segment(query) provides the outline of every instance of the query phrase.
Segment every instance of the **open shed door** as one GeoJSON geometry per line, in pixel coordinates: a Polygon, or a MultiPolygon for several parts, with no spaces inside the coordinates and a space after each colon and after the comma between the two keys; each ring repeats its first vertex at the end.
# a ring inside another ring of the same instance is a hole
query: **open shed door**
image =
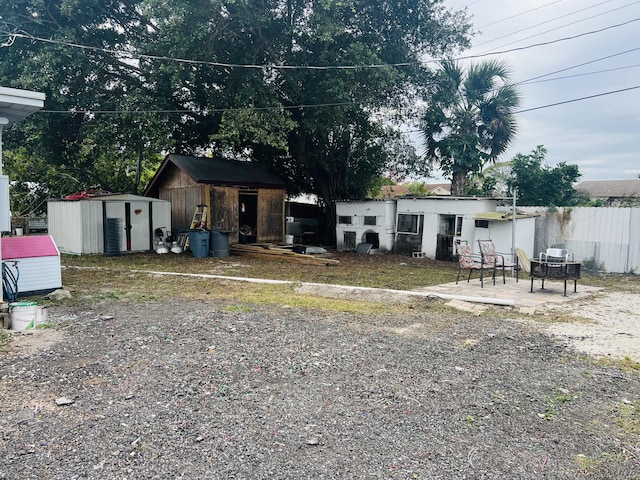
{"type": "Polygon", "coordinates": [[[236,187],[230,187],[216,186],[211,188],[211,224],[212,228],[218,228],[229,232],[229,243],[238,243],[239,239],[239,189],[236,187]]]}
{"type": "Polygon", "coordinates": [[[259,188],[258,193],[257,242],[282,242],[284,239],[284,223],[285,201],[284,190],[278,189],[271,189],[259,188]]]}

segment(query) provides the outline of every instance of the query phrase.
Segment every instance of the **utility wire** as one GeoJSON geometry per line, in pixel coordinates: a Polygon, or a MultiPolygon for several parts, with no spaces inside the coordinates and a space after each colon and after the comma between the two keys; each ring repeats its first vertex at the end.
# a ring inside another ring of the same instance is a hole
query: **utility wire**
{"type": "Polygon", "coordinates": [[[513,113],[518,114],[533,111],[565,104],[572,103],[584,100],[600,97],[632,90],[640,88],[640,85],[636,85],[636,86],[610,91],[592,95],[569,100],[554,103],[531,108],[520,110],[513,113]]]}
{"type": "Polygon", "coordinates": [[[516,85],[521,84],[525,84],[533,82],[535,80],[559,73],[576,68],[608,59],[621,55],[640,50],[640,47],[636,47],[625,51],[602,57],[589,61],[578,64],[548,73],[527,79],[516,83],[516,85]]]}
{"type": "MultiPolygon", "coordinates": [[[[478,27],[480,29],[498,24],[503,22],[532,12],[537,10],[542,9],[561,2],[565,0],[556,0],[547,4],[530,9],[492,22],[478,27]]],[[[608,0],[602,3],[607,3],[615,0],[608,0]]]]}
{"type": "MultiPolygon", "coordinates": [[[[309,65],[239,64],[188,59],[144,54],[134,54],[127,52],[84,45],[68,42],[37,37],[26,33],[13,33],[3,32],[3,35],[22,38],[87,50],[105,53],[123,58],[136,59],[144,59],[166,61],[173,61],[181,63],[228,68],[291,70],[349,70],[411,66],[424,63],[438,63],[445,59],[432,59],[421,62],[403,62],[388,64],[349,65],[326,66],[309,65]]],[[[624,22],[566,37],[505,50],[457,57],[453,60],[467,60],[499,55],[512,52],[525,50],[537,47],[549,45],[603,32],[612,29],[621,27],[639,21],[639,17],[624,22]]]]}
{"type": "Polygon", "coordinates": [[[334,103],[312,104],[304,104],[289,106],[282,105],[266,107],[239,107],[217,108],[208,108],[200,111],[185,109],[155,110],[102,110],[84,109],[62,110],[38,110],[42,113],[56,113],[79,114],[91,115],[96,114],[143,114],[174,113],[187,114],[206,115],[210,113],[215,113],[231,111],[248,111],[293,110],[300,110],[310,108],[344,106],[357,104],[359,102],[336,102],[334,103]]]}
{"type": "MultiPolygon", "coordinates": [[[[561,25],[557,27],[525,37],[512,42],[504,44],[493,48],[502,48],[513,44],[519,42],[526,40],[567,27],[588,20],[601,16],[607,13],[609,13],[631,6],[635,4],[640,3],[640,1],[637,1],[630,4],[625,5],[605,12],[587,17],[583,19],[574,21],[567,24],[561,25]]],[[[504,37],[513,35],[520,32],[534,27],[538,25],[509,34],[503,36],[483,43],[478,46],[487,44],[497,40],[504,37]]],[[[481,53],[485,54],[489,53],[493,50],[488,50],[481,53]]],[[[541,25],[548,22],[544,22],[539,25],[541,25]]]]}
{"type": "Polygon", "coordinates": [[[635,65],[630,65],[619,67],[588,72],[583,73],[579,74],[569,75],[547,79],[533,80],[527,80],[522,82],[518,82],[517,85],[525,84],[529,85],[530,84],[542,83],[571,78],[581,77],[585,76],[622,70],[640,67],[640,64],[633,64],[635,65]]]}

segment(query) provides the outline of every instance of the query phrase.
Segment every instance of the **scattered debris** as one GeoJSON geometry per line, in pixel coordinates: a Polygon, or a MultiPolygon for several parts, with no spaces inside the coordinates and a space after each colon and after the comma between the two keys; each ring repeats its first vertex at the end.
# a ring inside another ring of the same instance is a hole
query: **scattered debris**
{"type": "Polygon", "coordinates": [[[274,260],[280,260],[293,262],[312,265],[334,265],[339,263],[338,260],[321,257],[317,257],[307,254],[296,253],[289,247],[285,247],[272,244],[235,244],[230,247],[230,252],[235,255],[243,255],[274,260]]]}

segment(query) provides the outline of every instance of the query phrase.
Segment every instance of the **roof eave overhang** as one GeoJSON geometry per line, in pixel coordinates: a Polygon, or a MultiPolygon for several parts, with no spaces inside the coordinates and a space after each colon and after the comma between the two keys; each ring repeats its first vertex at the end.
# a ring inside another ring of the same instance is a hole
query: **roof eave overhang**
{"type": "Polygon", "coordinates": [[[44,107],[44,102],[46,97],[44,93],[5,87],[0,87],[0,119],[7,119],[4,124],[9,126],[20,121],[44,107]]]}

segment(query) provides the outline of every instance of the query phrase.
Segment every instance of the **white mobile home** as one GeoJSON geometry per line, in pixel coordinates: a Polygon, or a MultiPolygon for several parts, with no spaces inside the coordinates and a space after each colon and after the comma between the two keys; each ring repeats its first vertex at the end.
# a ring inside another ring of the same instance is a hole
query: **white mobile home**
{"type": "Polygon", "coordinates": [[[469,197],[429,196],[427,197],[415,197],[397,198],[397,222],[395,252],[409,254],[416,252],[421,252],[428,258],[444,260],[453,258],[455,254],[455,241],[464,240],[473,245],[475,238],[475,215],[481,212],[495,212],[498,200],[486,197],[469,197]]]}
{"type": "Polygon", "coordinates": [[[531,215],[518,215],[514,226],[510,213],[496,212],[499,199],[484,197],[427,196],[423,197],[399,197],[394,200],[377,201],[373,200],[336,202],[337,225],[336,230],[337,249],[343,251],[354,250],[359,243],[369,243],[380,250],[410,255],[416,253],[432,259],[449,260],[456,256],[455,245],[457,241],[467,241],[474,251],[479,252],[477,240],[492,239],[499,252],[511,253],[515,235],[515,246],[524,250],[529,258],[534,257],[535,218],[531,215]]]}
{"type": "Polygon", "coordinates": [[[171,226],[171,205],[169,201],[127,194],[114,194],[116,195],[89,196],[71,199],[48,200],[48,229],[61,252],[73,254],[98,254],[117,255],[124,252],[135,252],[153,250],[154,231],[160,227],[166,231],[171,226]]]}
{"type": "Polygon", "coordinates": [[[368,200],[364,201],[342,201],[336,202],[336,246],[338,251],[348,251],[355,250],[358,244],[370,244],[373,251],[382,252],[392,252],[394,247],[396,214],[396,202],[392,200],[368,200]]]}

